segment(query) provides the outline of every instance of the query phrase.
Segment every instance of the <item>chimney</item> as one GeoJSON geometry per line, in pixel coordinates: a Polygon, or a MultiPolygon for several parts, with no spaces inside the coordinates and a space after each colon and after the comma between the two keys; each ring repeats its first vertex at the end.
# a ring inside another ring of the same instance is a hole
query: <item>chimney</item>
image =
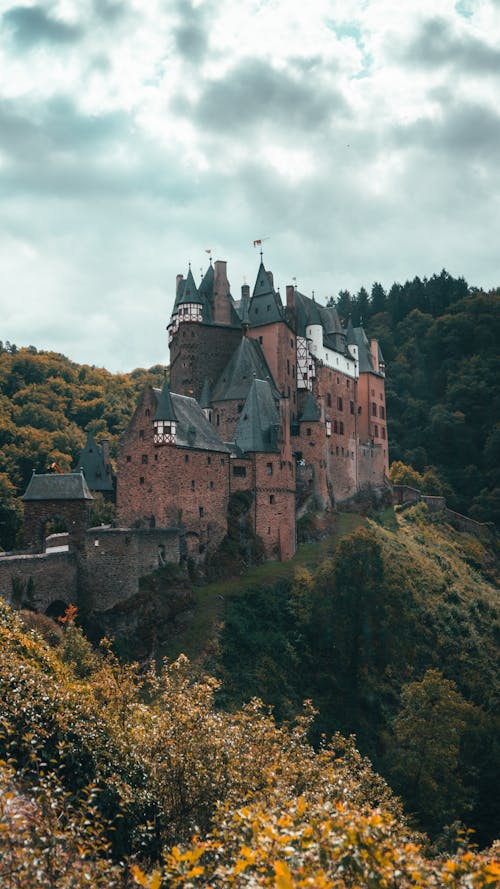
{"type": "Polygon", "coordinates": [[[230,287],[227,277],[227,265],[226,261],[217,260],[214,265],[213,311],[213,318],[214,322],[222,324],[231,324],[231,316],[230,287]]]}
{"type": "Polygon", "coordinates": [[[274,281],[273,274],[271,271],[267,270],[267,275],[270,282],[271,287],[274,289],[274,281]]]}
{"type": "Polygon", "coordinates": [[[286,285],[286,303],[288,308],[292,310],[295,308],[295,289],[293,285],[286,285]]]}
{"type": "Polygon", "coordinates": [[[241,288],[241,293],[242,299],[249,299],[250,297],[250,286],[247,284],[243,284],[241,288]]]}
{"type": "Polygon", "coordinates": [[[371,339],[370,344],[370,348],[373,366],[375,371],[378,373],[379,371],[378,348],[378,339],[371,339]]]}

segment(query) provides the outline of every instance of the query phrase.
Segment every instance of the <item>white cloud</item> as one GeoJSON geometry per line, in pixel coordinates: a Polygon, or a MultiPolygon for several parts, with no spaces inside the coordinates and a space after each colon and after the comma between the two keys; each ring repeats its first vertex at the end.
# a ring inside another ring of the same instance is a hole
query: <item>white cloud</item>
{"type": "Polygon", "coordinates": [[[236,296],[244,274],[251,283],[258,264],[251,241],[267,234],[266,257],[282,287],[296,275],[302,288],[326,296],[340,289],[440,271],[442,267],[489,287],[498,284],[496,223],[500,188],[497,175],[498,117],[496,55],[500,40],[500,5],[492,0],[367,0],[313,0],[301,5],[284,0],[148,0],[120,0],[0,2],[0,95],[0,181],[2,205],[0,252],[2,339],[62,350],[75,359],[120,369],[167,360],[166,332],[176,272],[205,263],[207,246],[229,261],[229,275],[236,296]]]}

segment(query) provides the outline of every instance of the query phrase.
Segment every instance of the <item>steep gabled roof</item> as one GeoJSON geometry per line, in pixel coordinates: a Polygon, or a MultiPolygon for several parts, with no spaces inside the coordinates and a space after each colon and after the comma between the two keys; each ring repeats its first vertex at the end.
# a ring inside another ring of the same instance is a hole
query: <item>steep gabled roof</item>
{"type": "Polygon", "coordinates": [[[279,394],[259,341],[243,336],[238,346],[216,384],[212,396],[212,402],[235,400],[243,400],[247,397],[254,379],[264,380],[269,379],[274,396],[279,398],[279,394]]]}
{"type": "Polygon", "coordinates": [[[199,286],[199,292],[203,305],[203,321],[206,323],[211,323],[213,319],[212,316],[212,307],[214,280],[215,275],[212,263],[210,262],[209,266],[199,286]]]}
{"type": "Polygon", "coordinates": [[[93,500],[92,496],[82,472],[74,472],[70,473],[50,473],[33,475],[24,494],[21,499],[25,501],[77,500],[93,500]]]}
{"type": "Polygon", "coordinates": [[[111,466],[105,462],[103,448],[97,444],[91,432],[89,431],[85,445],[80,452],[78,460],[75,468],[75,472],[83,470],[88,485],[91,490],[109,491],[113,491],[113,480],[111,466]]]}
{"type": "Polygon", "coordinates": [[[278,443],[279,415],[269,381],[254,379],[238,422],[235,433],[235,446],[244,453],[253,452],[275,452],[279,450],[278,443]]]}
{"type": "Polygon", "coordinates": [[[157,405],[154,417],[154,420],[169,422],[176,421],[176,417],[167,380],[165,376],[162,388],[161,390],[157,389],[154,390],[157,401],[157,405]]]}
{"type": "Polygon", "coordinates": [[[311,392],[309,390],[302,414],[299,419],[302,422],[315,422],[321,420],[321,415],[320,410],[311,392]]]}
{"type": "MultiPolygon", "coordinates": [[[[204,414],[198,402],[193,398],[171,392],[170,397],[173,411],[176,421],[176,443],[179,447],[228,453],[229,449],[219,438],[204,414]]],[[[154,388],[153,392],[157,401],[161,398],[162,390],[154,388]]]]}
{"type": "Polygon", "coordinates": [[[284,312],[280,295],[275,291],[270,278],[264,266],[262,261],[261,261],[249,307],[248,314],[249,323],[251,327],[255,327],[284,320],[284,312]]]}

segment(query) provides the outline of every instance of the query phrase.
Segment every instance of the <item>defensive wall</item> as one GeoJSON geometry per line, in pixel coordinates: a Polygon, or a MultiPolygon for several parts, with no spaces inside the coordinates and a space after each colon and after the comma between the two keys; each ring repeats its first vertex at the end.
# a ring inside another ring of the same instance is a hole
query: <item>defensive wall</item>
{"type": "Polygon", "coordinates": [[[431,512],[442,512],[449,523],[458,530],[482,536],[490,536],[490,530],[488,525],[477,521],[452,510],[447,507],[445,496],[440,496],[428,495],[422,494],[420,490],[406,485],[393,485],[394,504],[404,506],[421,502],[425,503],[431,512]]]}
{"type": "Polygon", "coordinates": [[[63,611],[62,605],[74,604],[82,610],[102,612],[138,593],[140,579],[166,563],[179,563],[181,556],[181,535],[177,529],[128,529],[99,527],[86,530],[83,546],[78,550],[10,555],[0,556],[0,594],[17,607],[23,606],[35,608],[38,612],[63,611]]]}

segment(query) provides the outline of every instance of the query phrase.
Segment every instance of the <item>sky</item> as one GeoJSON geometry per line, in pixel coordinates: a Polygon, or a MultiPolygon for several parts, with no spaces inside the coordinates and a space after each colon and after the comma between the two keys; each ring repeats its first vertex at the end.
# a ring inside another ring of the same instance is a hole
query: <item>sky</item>
{"type": "Polygon", "coordinates": [[[254,283],[260,257],[252,241],[263,239],[264,259],[282,293],[295,279],[300,290],[322,301],[344,288],[352,291],[447,271],[485,289],[500,285],[500,0],[184,0],[49,0],[13,3],[0,1],[0,339],[64,353],[74,361],[105,367],[114,372],[168,363],[167,327],[173,302],[176,275],[191,267],[197,281],[210,258],[226,260],[233,296],[238,299],[242,282],[254,283]]]}

